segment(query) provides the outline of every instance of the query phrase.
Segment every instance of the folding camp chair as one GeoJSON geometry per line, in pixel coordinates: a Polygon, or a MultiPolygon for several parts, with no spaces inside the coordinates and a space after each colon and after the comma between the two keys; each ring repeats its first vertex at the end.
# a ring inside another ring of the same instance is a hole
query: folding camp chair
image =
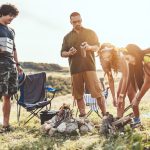
{"type": "Polygon", "coordinates": [[[108,92],[109,94],[108,90],[110,89],[110,87],[106,87],[106,85],[104,83],[104,78],[100,78],[100,80],[102,87],[103,93],[106,101],[108,97],[108,92]]]}
{"type": "Polygon", "coordinates": [[[43,72],[35,74],[27,75],[26,76],[19,88],[20,94],[19,98],[18,96],[16,97],[17,101],[17,119],[20,126],[20,119],[21,107],[25,108],[30,114],[27,118],[24,124],[28,123],[34,116],[37,116],[39,119],[39,114],[43,108],[46,108],[48,111],[48,104],[49,106],[49,111],[51,108],[51,102],[54,97],[56,92],[60,91],[60,89],[51,88],[49,87],[45,87],[46,79],[46,73],[44,72],[43,72]],[[52,97],[50,98],[47,97],[47,92],[51,92],[52,93],[52,97]]]}
{"type": "Polygon", "coordinates": [[[98,106],[96,98],[92,98],[91,95],[92,94],[84,94],[84,100],[87,107],[88,105],[90,109],[87,114],[87,118],[92,112],[94,112],[101,118],[102,118],[100,114],[99,113],[99,106],[98,106]]]}

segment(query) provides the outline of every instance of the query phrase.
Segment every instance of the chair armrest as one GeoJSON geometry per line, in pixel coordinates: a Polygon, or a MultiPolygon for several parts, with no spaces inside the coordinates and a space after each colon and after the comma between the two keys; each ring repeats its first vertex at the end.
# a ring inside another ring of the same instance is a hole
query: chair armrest
{"type": "Polygon", "coordinates": [[[54,93],[62,90],[63,89],[59,89],[50,87],[45,87],[45,90],[48,92],[54,93]]]}

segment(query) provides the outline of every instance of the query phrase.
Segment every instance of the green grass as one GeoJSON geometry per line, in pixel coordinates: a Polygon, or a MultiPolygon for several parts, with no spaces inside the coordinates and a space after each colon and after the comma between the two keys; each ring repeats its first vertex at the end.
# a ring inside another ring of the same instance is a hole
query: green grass
{"type": "MultiPolygon", "coordinates": [[[[53,137],[49,137],[48,135],[42,133],[40,130],[41,124],[40,126],[40,121],[36,118],[29,122],[27,125],[23,126],[23,122],[28,114],[27,112],[23,110],[21,116],[21,125],[19,126],[17,125],[16,112],[16,103],[12,101],[12,107],[10,120],[11,124],[14,128],[14,131],[11,132],[6,134],[1,134],[0,137],[0,150],[10,149],[11,150],[25,150],[29,149],[34,150],[54,150],[52,149],[61,150],[97,150],[101,149],[108,150],[126,150],[130,149],[137,150],[143,149],[145,147],[150,147],[150,118],[142,118],[143,126],[144,124],[144,128],[141,132],[138,128],[134,131],[132,131],[127,125],[125,135],[121,135],[117,134],[113,136],[106,138],[100,135],[99,134],[97,128],[93,133],[89,133],[85,135],[77,135],[71,136],[58,134],[53,137]]],[[[71,95],[68,95],[64,96],[60,96],[56,98],[52,101],[52,106],[54,110],[59,109],[59,108],[63,103],[67,103],[71,105],[71,108],[73,108],[72,105],[73,104],[71,95]]],[[[140,106],[141,114],[141,115],[145,113],[149,112],[150,104],[148,100],[148,96],[143,99],[143,101],[140,106]]],[[[95,113],[92,113],[92,114],[89,119],[95,124],[99,124],[101,120],[99,119],[95,113]]],[[[107,104],[108,111],[114,114],[115,115],[116,114],[116,110],[112,107],[111,101],[108,101],[108,106],[107,104]]],[[[2,114],[0,111],[0,116],[1,118],[2,114]]],[[[74,113],[76,110],[76,108],[74,108],[74,113]]],[[[1,108],[1,104],[0,102],[0,106],[1,108]]]]}
{"type": "MultiPolygon", "coordinates": [[[[49,137],[48,135],[44,134],[40,131],[40,121],[36,118],[32,120],[26,125],[24,127],[23,123],[26,118],[28,114],[25,110],[22,110],[21,117],[21,124],[19,127],[17,123],[16,111],[17,109],[15,101],[12,101],[12,106],[10,119],[10,123],[13,127],[15,131],[5,134],[0,134],[0,150],[31,150],[87,150],[102,150],[100,149],[109,150],[126,150],[130,149],[137,150],[143,149],[143,147],[150,147],[150,118],[142,117],[142,114],[145,114],[149,112],[150,104],[150,93],[147,93],[144,97],[140,105],[141,116],[144,127],[143,132],[138,129],[133,131],[127,126],[126,128],[127,132],[123,135],[116,134],[116,135],[106,138],[99,134],[97,128],[93,133],[89,133],[85,135],[77,135],[71,136],[58,134],[53,137],[49,137]]],[[[58,110],[60,106],[64,103],[70,104],[71,107],[74,111],[74,115],[76,112],[76,107],[73,107],[73,99],[69,93],[68,95],[56,97],[52,102],[52,109],[58,110]]],[[[47,72],[47,77],[50,76],[57,78],[68,78],[71,76],[66,72],[47,72]]],[[[115,116],[116,116],[116,108],[112,107],[111,97],[110,93],[107,103],[107,110],[115,116]]],[[[88,118],[95,124],[99,125],[102,120],[94,113],[88,118]]],[[[2,111],[0,111],[0,121],[2,120],[2,111]]],[[[129,104],[128,100],[126,100],[126,106],[130,105],[129,104]]],[[[2,109],[2,104],[0,101],[0,110],[2,109]]],[[[126,113],[127,115],[131,110],[126,113]]],[[[27,72],[33,72],[28,70],[27,72]]],[[[65,87],[63,90],[65,91],[65,87]]],[[[102,72],[101,75],[102,77],[102,72]]],[[[88,107],[87,110],[88,112],[88,107]]]]}

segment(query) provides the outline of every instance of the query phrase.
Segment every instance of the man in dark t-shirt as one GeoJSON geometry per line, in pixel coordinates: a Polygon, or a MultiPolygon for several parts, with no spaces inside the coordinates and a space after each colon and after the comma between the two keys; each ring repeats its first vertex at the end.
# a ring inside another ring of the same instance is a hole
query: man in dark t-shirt
{"type": "Polygon", "coordinates": [[[77,12],[73,12],[70,16],[70,22],[73,26],[73,30],[71,31],[64,37],[61,52],[61,56],[64,57],[68,57],[69,64],[70,68],[71,77],[72,85],[72,94],[77,101],[77,104],[80,112],[80,116],[84,116],[86,115],[85,110],[85,106],[83,98],[83,95],[86,87],[90,93],[92,97],[96,98],[98,104],[101,109],[103,116],[106,112],[104,100],[102,93],[100,82],[97,77],[96,72],[95,61],[94,52],[99,50],[99,43],[98,38],[94,31],[90,29],[84,28],[81,24],[82,20],[80,14],[77,12]]]}
{"type": "Polygon", "coordinates": [[[15,47],[14,38],[14,30],[8,27],[8,23],[9,25],[13,19],[17,16],[19,12],[15,6],[10,4],[4,4],[0,6],[0,98],[3,97],[3,109],[2,107],[3,113],[3,127],[0,131],[9,131],[10,129],[9,122],[10,110],[11,106],[10,101],[10,97],[17,92],[17,71],[19,72],[23,71],[22,70],[19,63],[18,62],[17,52],[15,47]]]}

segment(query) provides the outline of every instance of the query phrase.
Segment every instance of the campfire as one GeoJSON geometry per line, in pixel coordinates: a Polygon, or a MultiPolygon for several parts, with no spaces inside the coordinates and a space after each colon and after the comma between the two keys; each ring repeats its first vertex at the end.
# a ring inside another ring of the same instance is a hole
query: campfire
{"type": "Polygon", "coordinates": [[[70,110],[70,105],[64,104],[60,107],[60,108],[59,112],[51,119],[47,121],[45,121],[41,128],[41,131],[45,133],[49,134],[49,136],[53,136],[56,133],[68,134],[79,133],[84,134],[90,132],[92,132],[94,128],[94,125],[86,118],[73,118],[73,113],[71,109],[70,110]]]}

